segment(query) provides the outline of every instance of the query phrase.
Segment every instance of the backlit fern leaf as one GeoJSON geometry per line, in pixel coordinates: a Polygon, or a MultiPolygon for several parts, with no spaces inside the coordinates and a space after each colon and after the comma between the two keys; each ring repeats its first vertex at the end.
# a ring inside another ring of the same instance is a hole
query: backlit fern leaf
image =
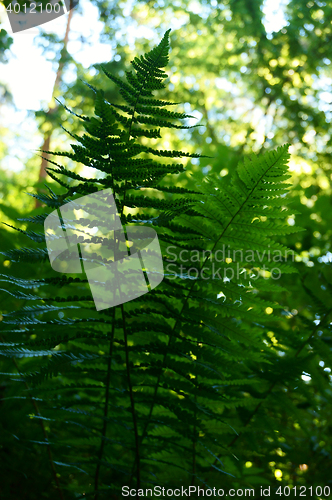
{"type": "MultiPolygon", "coordinates": [[[[295,231],[286,221],[287,145],[263,156],[246,158],[238,167],[228,186],[220,179],[195,177],[196,190],[163,184],[163,178],[185,171],[184,164],[174,158],[201,158],[200,153],[160,149],[151,143],[161,137],[163,128],[186,129],[190,126],[177,121],[191,118],[188,114],[164,110],[173,103],[155,98],[154,91],[164,89],[169,47],[169,30],[158,46],[143,56],[134,59],[124,81],[104,69],[104,73],[118,89],[125,103],[108,103],[102,91],[88,84],[95,100],[95,116],[81,116],[64,105],[65,109],[78,118],[86,131],[81,134],[69,134],[74,141],[71,152],[43,152],[58,157],[58,163],[49,159],[49,174],[64,190],[63,194],[32,195],[48,207],[56,209],[70,202],[79,209],[79,197],[111,187],[122,224],[126,226],[153,226],[157,233],[163,257],[165,278],[158,286],[148,293],[119,306],[97,311],[85,275],[50,274],[47,249],[42,247],[7,250],[2,252],[11,262],[31,262],[36,270],[30,280],[13,275],[0,275],[0,281],[9,285],[8,295],[13,299],[13,311],[3,310],[1,325],[4,342],[1,353],[5,358],[15,356],[21,361],[20,378],[40,402],[39,414],[31,418],[47,419],[51,430],[55,464],[69,468],[73,483],[81,486],[73,494],[100,498],[119,493],[123,484],[149,485],[156,481],[162,485],[209,484],[205,478],[210,473],[211,484],[227,474],[227,467],[222,466],[218,455],[225,455],[230,462],[226,445],[243,426],[243,412],[248,412],[261,403],[261,394],[266,392],[266,373],[280,358],[263,340],[283,307],[268,295],[285,289],[266,279],[274,266],[286,273],[295,271],[284,256],[287,249],[276,238],[295,231]],[[61,164],[62,157],[93,168],[98,176],[88,178],[61,164]],[[275,263],[270,258],[274,251],[282,254],[282,260],[275,263]],[[31,307],[26,301],[41,302],[31,307]]],[[[77,219],[82,227],[107,226],[107,213],[100,215],[92,206],[90,219],[82,215],[77,219]]],[[[43,224],[48,214],[18,219],[23,222],[43,224]]],[[[39,244],[44,242],[43,236],[29,230],[18,230],[39,244]]],[[[40,436],[30,441],[42,442],[40,436]]],[[[23,418],[29,413],[25,405],[23,418]]]]}

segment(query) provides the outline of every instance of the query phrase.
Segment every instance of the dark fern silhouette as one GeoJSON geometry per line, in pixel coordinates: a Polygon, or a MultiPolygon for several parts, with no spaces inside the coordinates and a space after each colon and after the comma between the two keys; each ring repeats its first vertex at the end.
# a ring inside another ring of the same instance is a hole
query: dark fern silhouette
{"type": "MultiPolygon", "coordinates": [[[[169,48],[169,30],[155,49],[134,59],[124,81],[104,70],[107,77],[117,86],[125,104],[107,102],[102,91],[89,85],[95,96],[95,116],[80,116],[65,106],[83,125],[86,133],[73,136],[72,152],[44,152],[50,154],[48,173],[64,192],[32,195],[47,206],[44,215],[28,216],[19,220],[42,227],[48,214],[68,202],[104,189],[112,188],[118,214],[124,227],[140,226],[153,227],[158,235],[164,262],[164,278],[158,287],[130,302],[96,312],[86,276],[51,273],[43,230],[19,230],[34,242],[35,246],[3,252],[19,268],[30,262],[47,275],[26,279],[18,276],[0,275],[17,308],[4,312],[1,324],[1,356],[15,358],[16,376],[9,370],[10,388],[7,392],[21,418],[29,422],[25,437],[8,437],[26,458],[37,444],[46,449],[54,488],[51,498],[121,498],[123,485],[133,488],[174,487],[196,485],[203,488],[246,483],[236,477],[236,462],[231,446],[248,427],[274,381],[269,367],[275,364],[278,377],[282,370],[281,358],[264,341],[269,325],[278,318],[273,312],[283,308],[268,296],[283,289],[275,278],[273,267],[284,273],[296,272],[286,260],[287,248],[277,241],[279,237],[297,229],[287,224],[287,178],[288,145],[261,156],[253,155],[240,163],[230,182],[211,176],[194,176],[196,189],[165,186],[164,177],[184,172],[183,163],[169,159],[201,156],[183,151],[160,150],[153,147],[151,140],[161,138],[161,128],[185,129],[191,127],[178,121],[189,119],[189,115],[167,110],[173,103],[155,98],[154,91],[163,91],[169,48]],[[96,177],[87,178],[58,163],[63,158],[96,169],[96,177]],[[271,255],[281,255],[278,262],[271,262],[271,255]],[[190,255],[200,256],[188,262],[190,255]]],[[[83,218],[80,223],[87,227],[94,222],[83,218]]]]}

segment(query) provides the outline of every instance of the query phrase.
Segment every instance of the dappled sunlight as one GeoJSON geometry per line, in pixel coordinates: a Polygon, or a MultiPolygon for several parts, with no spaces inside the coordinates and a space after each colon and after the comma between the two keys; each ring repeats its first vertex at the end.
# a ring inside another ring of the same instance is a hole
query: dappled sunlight
{"type": "Polygon", "coordinates": [[[296,157],[292,156],[292,157],[289,164],[289,168],[290,172],[293,172],[299,175],[302,174],[312,174],[314,171],[314,166],[307,162],[303,159],[299,157],[296,157]]]}
{"type": "MultiPolygon", "coordinates": [[[[5,429],[0,450],[6,481],[0,481],[0,497],[21,500],[31,491],[31,500],[124,497],[123,485],[130,484],[132,498],[139,498],[146,485],[182,488],[220,488],[219,496],[230,496],[230,487],[249,485],[258,497],[311,491],[319,498],[328,497],[329,472],[318,459],[327,456],[331,447],[332,205],[331,14],[328,2],[305,0],[153,0],[134,0],[90,2],[82,0],[71,14],[11,37],[0,30],[0,209],[2,226],[0,256],[0,284],[1,428],[5,429]],[[108,193],[104,206],[96,201],[100,193],[108,193]]],[[[2,3],[0,9],[2,26],[11,31],[2,3]]]]}

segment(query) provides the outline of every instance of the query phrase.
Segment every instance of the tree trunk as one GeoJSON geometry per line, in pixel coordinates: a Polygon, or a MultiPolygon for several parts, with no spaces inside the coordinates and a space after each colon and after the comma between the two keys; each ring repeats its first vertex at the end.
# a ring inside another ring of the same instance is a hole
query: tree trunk
{"type": "MultiPolygon", "coordinates": [[[[66,29],[58,67],[52,93],[52,98],[61,83],[65,61],[66,53],[70,30],[70,26],[73,14],[72,1],[74,0],[70,0],[70,9],[68,15],[66,29]]],[[[42,153],[43,157],[42,156],[41,162],[38,181],[41,182],[46,178],[47,174],[46,169],[49,155],[46,153],[42,153]]],[[[50,146],[52,134],[52,129],[44,133],[44,141],[41,149],[45,151],[50,151],[50,146]]],[[[52,114],[56,112],[58,106],[52,101],[46,114],[46,122],[50,118],[52,114]]],[[[41,202],[36,199],[35,207],[37,208],[41,206],[41,202]]]]}

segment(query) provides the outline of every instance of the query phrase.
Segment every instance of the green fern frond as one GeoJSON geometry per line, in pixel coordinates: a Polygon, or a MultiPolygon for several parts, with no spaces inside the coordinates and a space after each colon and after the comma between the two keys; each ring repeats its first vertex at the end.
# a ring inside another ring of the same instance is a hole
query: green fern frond
{"type": "Polygon", "coordinates": [[[32,240],[39,243],[45,243],[45,237],[44,233],[37,233],[33,231],[25,231],[15,227],[9,224],[5,223],[2,223],[25,235],[31,239],[32,240]]]}
{"type": "Polygon", "coordinates": [[[47,249],[41,249],[23,248],[21,249],[16,249],[0,252],[3,255],[13,262],[33,262],[44,261],[48,259],[48,254],[47,249]]]}
{"type": "MultiPolygon", "coordinates": [[[[134,59],[124,81],[102,68],[106,76],[118,89],[124,102],[108,102],[103,91],[88,83],[95,102],[94,116],[80,116],[63,104],[64,109],[79,120],[83,128],[82,133],[68,132],[73,142],[70,151],[42,151],[51,157],[47,171],[63,192],[31,195],[55,211],[70,201],[79,210],[80,197],[110,188],[113,193],[118,217],[127,232],[135,226],[153,228],[158,238],[164,265],[164,279],[157,287],[131,301],[100,311],[96,310],[86,273],[73,276],[52,272],[42,234],[27,229],[18,231],[40,245],[36,248],[25,248],[2,251],[3,255],[14,263],[29,262],[33,272],[30,280],[13,271],[13,275],[0,275],[0,281],[8,286],[4,310],[1,316],[1,354],[7,363],[13,356],[19,359],[19,374],[9,397],[24,395],[24,405],[28,404],[27,392],[41,407],[30,418],[46,421],[51,430],[49,442],[29,426],[27,443],[52,446],[52,463],[74,472],[70,488],[76,488],[75,495],[99,499],[120,493],[123,484],[195,484],[207,485],[234,472],[232,452],[226,445],[246,430],[247,419],[271,392],[271,383],[284,372],[292,383],[300,376],[304,361],[284,360],[270,340],[284,310],[285,288],[274,280],[273,267],[284,274],[296,271],[280,238],[299,230],[287,223],[288,145],[261,156],[250,156],[240,163],[229,182],[212,176],[193,175],[188,189],[176,185],[175,174],[186,171],[181,159],[206,157],[201,153],[160,149],[158,142],[164,128],[177,130],[193,128],[182,121],[192,117],[185,113],[163,109],[175,104],[155,97],[154,93],[164,89],[169,49],[169,29],[157,47],[143,56],[134,59]],[[92,167],[97,177],[87,177],[70,169],[71,162],[92,167]],[[282,255],[279,261],[270,260],[274,254],[282,255]],[[61,157],[71,161],[62,166],[61,157]]],[[[100,214],[98,205],[90,202],[88,215],[77,215],[78,229],[97,228],[97,232],[81,243],[106,248],[110,241],[97,233],[109,227],[107,207],[100,214]]],[[[26,223],[43,224],[49,213],[18,219],[26,223]]],[[[299,345],[294,339],[285,341],[286,349],[294,351],[299,345]]],[[[106,256],[94,254],[95,265],[107,262],[106,256]]],[[[20,415],[22,422],[30,412],[25,405],[20,415]]],[[[144,279],[148,277],[149,269],[143,268],[144,279]]],[[[95,286],[104,286],[100,277],[95,286]]],[[[11,373],[6,364],[3,373],[11,373]]]]}

